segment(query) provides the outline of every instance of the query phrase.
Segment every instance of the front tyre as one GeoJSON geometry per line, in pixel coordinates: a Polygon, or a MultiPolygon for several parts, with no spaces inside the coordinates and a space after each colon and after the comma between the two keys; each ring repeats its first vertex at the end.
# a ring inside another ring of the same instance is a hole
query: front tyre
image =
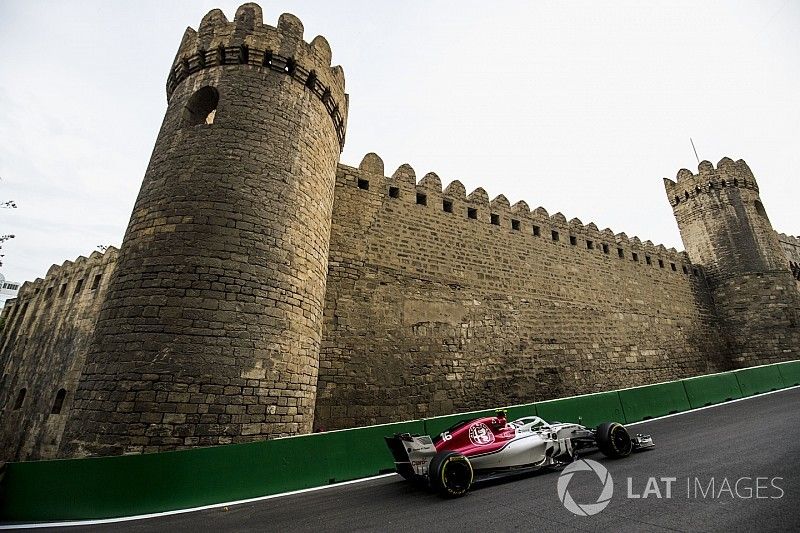
{"type": "Polygon", "coordinates": [[[595,436],[598,448],[606,456],[612,458],[620,458],[627,457],[633,451],[633,442],[629,434],[624,426],[615,422],[605,422],[597,427],[595,436]]]}
{"type": "Polygon", "coordinates": [[[438,452],[431,462],[429,470],[429,476],[432,487],[443,496],[448,497],[459,497],[464,495],[469,489],[473,481],[474,475],[471,464],[467,458],[458,452],[450,451],[438,452]]]}

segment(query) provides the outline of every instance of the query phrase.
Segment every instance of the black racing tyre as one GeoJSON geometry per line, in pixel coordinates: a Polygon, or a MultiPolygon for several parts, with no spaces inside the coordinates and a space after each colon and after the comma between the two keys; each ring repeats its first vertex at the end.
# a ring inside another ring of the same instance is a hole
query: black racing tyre
{"type": "Polygon", "coordinates": [[[608,457],[613,458],[620,458],[627,457],[633,451],[633,442],[629,434],[624,426],[615,422],[606,422],[599,425],[596,430],[596,440],[599,450],[608,457]]]}
{"type": "Polygon", "coordinates": [[[472,484],[474,476],[473,470],[471,464],[467,458],[458,452],[450,451],[438,452],[431,462],[429,470],[429,477],[432,487],[443,496],[448,497],[456,497],[463,496],[469,489],[472,484]]]}

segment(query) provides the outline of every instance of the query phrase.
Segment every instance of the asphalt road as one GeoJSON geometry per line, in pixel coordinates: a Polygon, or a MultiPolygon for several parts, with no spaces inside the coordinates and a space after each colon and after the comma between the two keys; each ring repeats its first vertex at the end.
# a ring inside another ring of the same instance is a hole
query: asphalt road
{"type": "MultiPolygon", "coordinates": [[[[317,491],[217,509],[114,524],[80,527],[80,531],[269,531],[474,531],[478,530],[597,531],[798,531],[800,525],[800,387],[777,393],[636,425],[631,431],[652,434],[657,448],[620,460],[609,460],[596,453],[588,457],[606,466],[614,481],[614,495],[607,507],[594,516],[576,516],[564,508],[556,493],[559,472],[548,472],[479,487],[460,499],[446,500],[413,487],[396,476],[317,491]],[[676,481],[661,481],[662,476],[676,481]]],[[[603,485],[592,472],[580,472],[569,482],[568,491],[577,503],[595,503],[603,485]]]]}

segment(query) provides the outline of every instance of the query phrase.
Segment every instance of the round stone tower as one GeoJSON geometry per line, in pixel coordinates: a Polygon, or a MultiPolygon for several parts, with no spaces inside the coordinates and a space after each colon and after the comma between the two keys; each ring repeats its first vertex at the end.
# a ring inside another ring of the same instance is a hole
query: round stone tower
{"type": "Polygon", "coordinates": [[[202,20],[198,30],[187,29],[167,79],[167,110],[120,251],[118,266],[101,313],[64,437],[62,455],[135,453],[235,442],[308,432],[313,422],[336,166],[344,141],[347,105],[342,68],[330,66],[331,50],[323,36],[304,43],[302,23],[293,15],[283,14],[274,28],[263,24],[260,6],[245,3],[230,23],[219,9],[211,11],[202,20]]]}
{"type": "Polygon", "coordinates": [[[709,161],[700,162],[697,175],[686,169],[679,170],[676,182],[665,178],[666,191],[676,217],[684,245],[693,263],[703,265],[731,358],[731,367],[748,366],[797,358],[800,347],[800,332],[798,326],[800,299],[785,256],[759,196],[758,185],[748,165],[743,160],[735,161],[724,157],[715,168],[709,161]]]}

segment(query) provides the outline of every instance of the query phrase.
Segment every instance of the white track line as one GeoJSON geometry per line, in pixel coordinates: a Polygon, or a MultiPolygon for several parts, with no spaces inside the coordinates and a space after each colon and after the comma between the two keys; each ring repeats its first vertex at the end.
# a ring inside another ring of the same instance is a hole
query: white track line
{"type": "Polygon", "coordinates": [[[160,517],[218,508],[253,502],[310,492],[318,491],[373,480],[396,475],[394,472],[375,476],[315,487],[303,489],[282,493],[251,498],[190,508],[124,517],[104,519],[73,521],[17,524],[5,525],[0,524],[0,530],[57,527],[84,526],[114,523],[160,517]]]}
{"type": "Polygon", "coordinates": [[[742,401],[748,400],[786,391],[789,390],[800,388],[800,385],[797,385],[763,393],[759,393],[754,395],[737,399],[731,400],[716,404],[693,409],[686,411],[674,413],[632,423],[626,423],[625,426],[632,426],[647,423],[654,421],[704,410],[728,405],[742,401]]]}
{"type": "MultiPolygon", "coordinates": [[[[0,530],[27,529],[50,527],[64,527],[98,525],[138,520],[181,514],[204,510],[213,509],[272,499],[299,494],[330,489],[392,476],[396,473],[390,473],[338,483],[303,489],[282,493],[196,507],[133,516],[104,519],[73,521],[0,525],[0,530]]],[[[727,405],[738,402],[761,397],[794,389],[800,388],[798,385],[712,405],[681,412],[666,415],[624,425],[631,426],[647,423],[654,421],[727,405]]]]}

